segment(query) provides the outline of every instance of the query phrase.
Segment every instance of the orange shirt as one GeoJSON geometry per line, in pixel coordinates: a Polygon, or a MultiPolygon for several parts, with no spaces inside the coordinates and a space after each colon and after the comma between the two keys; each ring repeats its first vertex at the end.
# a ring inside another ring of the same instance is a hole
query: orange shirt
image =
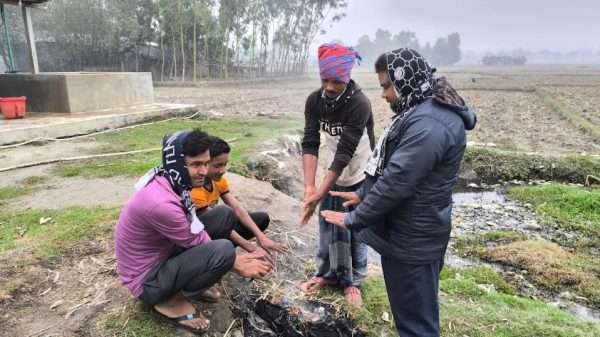
{"type": "Polygon", "coordinates": [[[207,180],[205,186],[193,188],[190,194],[191,198],[195,205],[198,210],[202,210],[202,209],[216,205],[220,199],[221,195],[228,193],[229,189],[227,180],[223,177],[218,181],[211,180],[207,180]]]}

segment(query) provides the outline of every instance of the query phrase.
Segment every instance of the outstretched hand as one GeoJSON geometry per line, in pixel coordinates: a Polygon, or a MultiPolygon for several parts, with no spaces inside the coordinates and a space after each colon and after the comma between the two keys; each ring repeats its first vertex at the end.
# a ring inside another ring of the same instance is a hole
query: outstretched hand
{"type": "Polygon", "coordinates": [[[325,210],[327,211],[322,211],[321,214],[326,222],[329,223],[333,224],[341,228],[346,229],[347,229],[347,227],[345,223],[345,219],[346,213],[333,211],[325,210]]]}
{"type": "Polygon", "coordinates": [[[273,264],[266,259],[262,256],[261,252],[255,252],[251,253],[241,254],[236,255],[234,263],[234,270],[241,276],[247,278],[262,278],[268,274],[273,268],[273,264]]]}
{"type": "Polygon", "coordinates": [[[282,244],[272,240],[265,236],[264,237],[258,240],[258,244],[271,255],[274,252],[285,254],[288,252],[289,248],[286,246],[282,244]]]}
{"type": "Polygon", "coordinates": [[[300,224],[305,226],[313,215],[321,199],[321,196],[317,195],[319,194],[315,192],[311,194],[309,194],[305,193],[303,213],[300,220],[300,224]]]}
{"type": "Polygon", "coordinates": [[[251,251],[249,251],[249,256],[254,258],[263,259],[270,263],[270,264],[274,266],[275,265],[275,261],[273,257],[270,253],[270,252],[263,248],[259,246],[254,246],[254,249],[251,251]]]}
{"type": "Polygon", "coordinates": [[[352,192],[345,192],[329,191],[330,195],[334,197],[338,197],[342,199],[347,200],[343,203],[343,207],[349,207],[354,206],[360,203],[362,201],[361,200],[357,194],[358,193],[352,192]]]}

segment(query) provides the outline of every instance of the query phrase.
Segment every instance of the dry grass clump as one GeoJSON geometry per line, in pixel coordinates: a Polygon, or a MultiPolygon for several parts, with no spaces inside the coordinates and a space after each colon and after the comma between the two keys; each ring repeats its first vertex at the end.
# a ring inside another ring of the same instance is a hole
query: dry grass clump
{"type": "Polygon", "coordinates": [[[580,296],[582,300],[592,303],[596,307],[600,307],[600,280],[598,270],[600,266],[600,261],[591,257],[569,252],[552,242],[541,240],[516,241],[515,242],[489,250],[486,255],[486,259],[527,270],[529,276],[533,282],[555,292],[569,290],[580,296]]]}

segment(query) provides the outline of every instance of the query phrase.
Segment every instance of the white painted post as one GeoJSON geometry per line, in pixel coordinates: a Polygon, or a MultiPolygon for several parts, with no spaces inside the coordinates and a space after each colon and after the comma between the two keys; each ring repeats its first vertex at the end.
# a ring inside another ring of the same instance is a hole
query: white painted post
{"type": "Polygon", "coordinates": [[[30,56],[30,60],[34,75],[39,73],[39,67],[35,39],[31,17],[30,9],[27,5],[22,5],[22,14],[25,26],[25,30],[30,56]]]}

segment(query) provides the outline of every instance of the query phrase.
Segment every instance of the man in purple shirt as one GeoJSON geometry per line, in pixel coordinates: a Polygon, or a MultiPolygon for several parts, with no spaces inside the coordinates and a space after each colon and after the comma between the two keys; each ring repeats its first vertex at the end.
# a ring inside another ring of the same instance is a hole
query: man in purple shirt
{"type": "Polygon", "coordinates": [[[117,262],[117,272],[122,283],[135,297],[139,298],[152,313],[165,321],[194,332],[208,330],[209,322],[189,301],[193,299],[217,301],[220,294],[212,287],[225,274],[232,269],[243,277],[258,278],[265,276],[272,268],[272,263],[261,254],[237,254],[231,242],[227,240],[212,240],[197,217],[194,205],[188,194],[193,186],[202,186],[208,170],[210,139],[206,133],[195,130],[190,132],[180,132],[165,136],[163,141],[162,166],[152,169],[136,185],[137,191],[128,201],[123,209],[115,230],[115,247],[117,262]]]}

